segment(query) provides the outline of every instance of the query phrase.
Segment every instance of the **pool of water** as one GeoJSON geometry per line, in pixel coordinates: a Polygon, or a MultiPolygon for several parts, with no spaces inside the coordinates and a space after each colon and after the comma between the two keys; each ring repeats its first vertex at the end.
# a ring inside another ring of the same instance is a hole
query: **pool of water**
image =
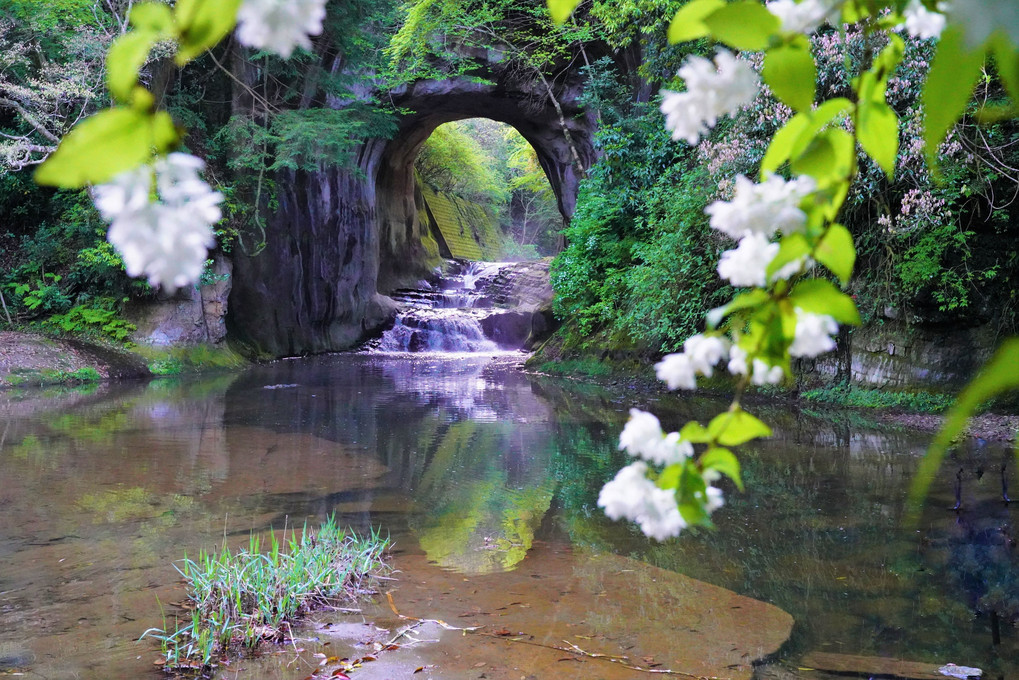
{"type": "MultiPolygon", "coordinates": [[[[916,526],[902,526],[904,497],[928,438],[908,432],[876,429],[854,413],[761,405],[755,411],[777,426],[775,438],[748,448],[743,457],[746,493],[727,488],[728,504],[716,514],[717,528],[658,545],[626,524],[610,522],[594,505],[600,485],[625,461],[614,445],[634,393],[526,376],[515,368],[521,356],[335,356],[279,362],[217,377],[0,395],[0,670],[48,678],[157,678],[154,643],[136,640],[144,629],[162,626],[161,607],[183,596],[172,561],[222,544],[243,545],[251,532],[317,522],[331,513],[359,531],[378,526],[391,534],[402,554],[467,578],[522,569],[542,551],[572,550],[623,555],[780,606],[795,618],[793,636],[778,655],[791,672],[803,674],[801,655],[818,651],[968,665],[985,669],[985,677],[1019,678],[1017,631],[1010,623],[1019,612],[1014,506],[1000,500],[1005,448],[965,444],[941,470],[916,526]],[[991,611],[1000,621],[1000,644],[992,644],[991,611]]],[[[668,428],[711,413],[719,403],[688,397],[660,397],[642,405],[659,413],[668,428]]],[[[307,678],[307,669],[283,667],[271,677],[307,678]]]]}

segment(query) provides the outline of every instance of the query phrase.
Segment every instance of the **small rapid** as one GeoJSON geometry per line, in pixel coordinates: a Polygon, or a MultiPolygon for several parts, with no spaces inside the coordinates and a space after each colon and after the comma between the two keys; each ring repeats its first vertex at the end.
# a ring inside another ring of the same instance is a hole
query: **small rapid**
{"type": "Polygon", "coordinates": [[[397,290],[390,296],[402,306],[393,327],[385,332],[379,340],[368,347],[369,351],[388,353],[399,352],[492,353],[515,348],[502,346],[486,336],[482,322],[494,312],[495,300],[492,287],[499,279],[502,270],[514,264],[502,262],[470,262],[454,261],[450,270],[432,282],[421,280],[416,287],[397,290]]]}

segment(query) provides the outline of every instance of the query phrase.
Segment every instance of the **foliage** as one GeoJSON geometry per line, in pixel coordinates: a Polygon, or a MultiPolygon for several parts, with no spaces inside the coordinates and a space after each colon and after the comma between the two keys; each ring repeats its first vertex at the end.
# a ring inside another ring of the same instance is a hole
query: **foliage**
{"type": "Polygon", "coordinates": [[[248,549],[233,553],[225,546],[219,554],[200,553],[197,560],[185,558],[178,569],[187,584],[190,615],[170,628],[146,630],[142,637],[152,637],[160,642],[162,654],[161,665],[168,674],[191,670],[200,674],[216,666],[215,661],[240,647],[254,650],[264,641],[283,642],[288,625],[311,610],[341,599],[349,599],[370,592],[372,578],[385,572],[383,554],[390,543],[375,532],[363,537],[338,527],[331,516],[316,532],[304,527],[299,539],[293,530],[284,552],[274,532],[269,535],[268,553],[262,552],[262,540],[253,534],[248,549]]]}
{"type": "Polygon", "coordinates": [[[842,385],[806,390],[800,393],[800,397],[806,400],[842,406],[862,408],[898,408],[920,412],[940,413],[954,404],[954,398],[948,395],[923,391],[907,392],[899,392],[842,385]]]}
{"type": "Polygon", "coordinates": [[[41,323],[41,327],[75,335],[93,335],[121,343],[126,342],[132,333],[136,330],[136,326],[119,317],[119,304],[124,301],[111,298],[98,298],[85,305],[78,305],[61,314],[54,314],[41,323]]]}
{"type": "Polygon", "coordinates": [[[421,180],[436,190],[455,194],[476,202],[484,203],[494,207],[501,206],[507,199],[506,186],[492,158],[488,156],[464,124],[458,121],[441,125],[435,129],[422,146],[414,165],[421,180]]]}
{"type": "Polygon", "coordinates": [[[659,112],[648,105],[635,105],[628,112],[610,112],[606,101],[602,100],[603,122],[595,141],[604,155],[581,185],[577,211],[564,233],[567,245],[552,264],[556,314],[565,321],[570,344],[583,347],[597,333],[603,331],[621,345],[636,344],[652,352],[672,350],[699,326],[706,310],[721,301],[722,289],[713,270],[721,245],[708,229],[702,207],[713,189],[706,181],[704,172],[691,165],[689,153],[673,145],[661,125],[659,112]]]}

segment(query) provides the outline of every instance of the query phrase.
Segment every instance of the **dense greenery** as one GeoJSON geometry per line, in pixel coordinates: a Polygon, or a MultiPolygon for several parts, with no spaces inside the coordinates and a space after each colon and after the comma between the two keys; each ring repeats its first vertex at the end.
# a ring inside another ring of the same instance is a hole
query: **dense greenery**
{"type": "MultiPolygon", "coordinates": [[[[565,323],[567,347],[598,349],[622,346],[652,353],[673,350],[701,324],[706,311],[732,295],[721,289],[713,265],[730,242],[707,230],[703,208],[713,200],[729,198],[736,174],[754,175],[769,141],[793,113],[764,89],[757,99],[692,149],[669,141],[655,103],[633,103],[631,93],[614,84],[626,80],[617,65],[606,61],[594,64],[588,96],[602,118],[598,141],[603,156],[582,187],[577,213],[566,232],[567,248],[555,261],[557,311],[565,323]]],[[[905,123],[893,181],[886,180],[876,164],[860,154],[861,176],[852,191],[842,218],[856,239],[859,265],[851,289],[865,319],[879,324],[889,318],[932,327],[967,327],[991,322],[1002,332],[1015,331],[1019,256],[1015,197],[1018,129],[1012,120],[981,128],[967,117],[952,132],[939,153],[940,174],[932,171],[924,157],[919,100],[933,50],[933,41],[907,40],[905,57],[889,82],[889,102],[905,123]]],[[[864,63],[883,46],[857,32],[844,33],[829,26],[812,39],[819,66],[819,98],[844,96],[864,63]]],[[[647,41],[641,75],[647,77],[675,71],[680,55],[649,30],[642,33],[647,41]]],[[[983,103],[1003,98],[1003,89],[989,71],[977,96],[983,103]]]]}
{"type": "MultiPolygon", "coordinates": [[[[707,229],[703,206],[728,195],[734,175],[754,171],[770,138],[792,114],[767,91],[694,149],[670,142],[653,94],[670,80],[687,52],[709,50],[705,45],[669,46],[664,28],[682,0],[586,1],[562,26],[550,22],[543,2],[485,2],[332,0],[323,36],[288,62],[267,53],[245,54],[227,42],[176,71],[157,50],[143,72],[148,85],[189,133],[183,146],[208,159],[215,186],[225,194],[227,219],[218,228],[219,249],[262,249],[264,216],[276,208],[276,183],[282,173],[327,164],[347,164],[360,140],[393,135],[398,114],[380,93],[419,77],[487,77],[473,55],[498,51],[517,78],[535,83],[534,98],[558,106],[563,82],[583,79],[587,108],[599,121],[599,160],[587,173],[575,216],[560,239],[555,204],[532,150],[516,133],[497,133],[494,122],[462,121],[439,127],[423,148],[417,168],[427,183],[493,204],[517,240],[544,253],[566,244],[553,269],[567,347],[631,349],[648,356],[675,349],[701,322],[704,312],[729,296],[714,274],[714,263],[729,243],[707,229]]],[[[859,266],[851,287],[865,319],[947,326],[993,323],[1004,332],[1016,328],[1019,255],[1015,193],[1019,148],[1012,120],[981,128],[966,116],[941,148],[941,174],[930,171],[920,145],[919,97],[933,50],[931,41],[911,40],[889,86],[889,103],[905,123],[893,181],[886,180],[875,164],[861,156],[861,176],[847,203],[845,221],[857,243],[859,266]]],[[[75,0],[43,3],[3,0],[0,30],[0,178],[0,289],[15,321],[43,321],[48,328],[122,338],[131,330],[117,319],[124,299],[152,294],[146,284],[128,281],[121,262],[103,238],[104,227],[84,191],[38,189],[27,174],[78,118],[108,104],[101,85],[103,51],[124,29],[126,2],[110,2],[93,13],[92,3],[75,0]]],[[[857,72],[881,46],[857,33],[826,28],[813,38],[820,98],[844,95],[857,72]]],[[[992,68],[985,73],[977,99],[991,103],[1005,96],[992,68]]]]}
{"type": "Polygon", "coordinates": [[[481,204],[496,214],[508,237],[507,244],[508,254],[534,258],[554,253],[563,221],[550,185],[539,164],[533,147],[512,127],[489,119],[476,118],[448,123],[440,126],[431,134],[419,152],[415,165],[420,180],[436,190],[455,194],[481,204]]]}

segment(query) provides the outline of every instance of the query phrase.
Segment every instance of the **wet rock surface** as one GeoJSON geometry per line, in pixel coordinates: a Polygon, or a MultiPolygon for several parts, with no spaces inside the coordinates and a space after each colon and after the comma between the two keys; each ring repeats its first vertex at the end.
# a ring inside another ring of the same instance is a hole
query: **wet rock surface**
{"type": "Polygon", "coordinates": [[[623,557],[575,552],[566,547],[539,543],[515,571],[471,577],[438,568],[419,555],[398,556],[394,565],[402,574],[390,594],[402,618],[380,612],[374,625],[396,631],[422,618],[414,636],[436,641],[405,646],[380,657],[381,665],[357,671],[361,678],[395,677],[396,670],[425,667],[424,677],[505,679],[534,678],[549,680],[584,677],[612,679],[647,678],[649,669],[661,674],[664,670],[736,680],[752,678],[753,662],[774,653],[789,637],[794,619],[776,607],[697,580],[623,557]],[[448,628],[476,628],[468,632],[448,628]]]}

